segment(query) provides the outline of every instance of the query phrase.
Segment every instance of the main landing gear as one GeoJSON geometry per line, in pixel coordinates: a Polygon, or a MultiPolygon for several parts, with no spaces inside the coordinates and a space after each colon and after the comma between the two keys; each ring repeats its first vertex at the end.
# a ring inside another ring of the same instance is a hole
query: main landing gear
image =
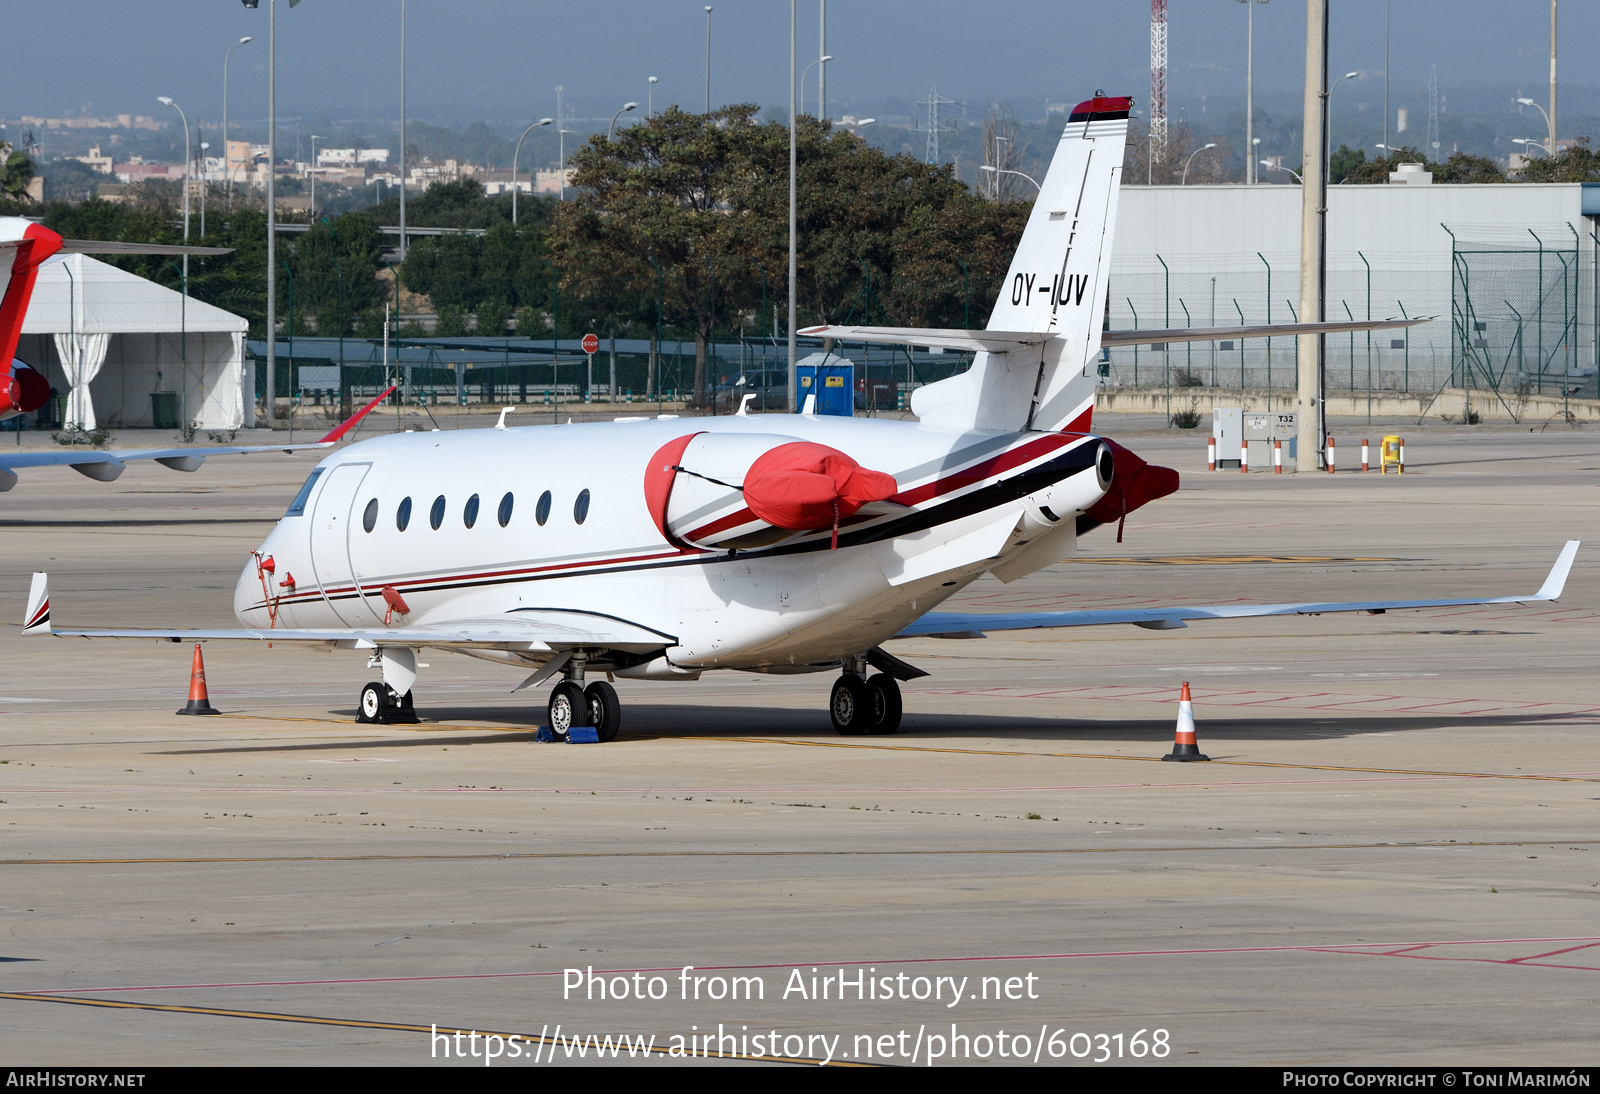
{"type": "Polygon", "coordinates": [[[565,678],[552,689],[547,706],[548,724],[557,739],[564,739],[574,726],[593,727],[600,742],[614,741],[620,728],[621,720],[620,700],[614,687],[607,681],[596,681],[585,686],[583,682],[586,656],[575,653],[563,671],[565,678]]]}
{"type": "Polygon", "coordinates": [[[902,702],[898,683],[894,677],[882,672],[868,676],[864,657],[846,663],[846,670],[836,682],[830,695],[829,710],[834,729],[841,735],[890,735],[898,730],[902,716],[902,702]]]}
{"type": "Polygon", "coordinates": [[[356,722],[366,724],[418,724],[419,720],[414,710],[412,693],[408,690],[403,696],[397,696],[393,690],[381,681],[374,681],[366,684],[361,691],[356,722]]]}

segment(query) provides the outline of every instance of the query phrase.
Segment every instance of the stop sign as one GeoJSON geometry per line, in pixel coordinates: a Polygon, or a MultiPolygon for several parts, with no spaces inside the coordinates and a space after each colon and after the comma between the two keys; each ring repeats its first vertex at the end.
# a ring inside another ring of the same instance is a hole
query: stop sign
{"type": "Polygon", "coordinates": [[[595,334],[591,333],[585,335],[581,342],[582,349],[586,353],[592,355],[598,351],[599,345],[598,337],[595,334]]]}

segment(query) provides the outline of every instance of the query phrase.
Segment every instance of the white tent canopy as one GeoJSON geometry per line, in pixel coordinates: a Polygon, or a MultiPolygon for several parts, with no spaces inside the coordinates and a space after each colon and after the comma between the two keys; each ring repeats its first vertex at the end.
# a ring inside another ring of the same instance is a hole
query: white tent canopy
{"type": "Polygon", "coordinates": [[[178,418],[203,429],[236,429],[244,422],[244,340],[248,325],[245,319],[90,257],[76,254],[56,257],[41,267],[30,307],[24,321],[17,356],[45,375],[57,390],[69,393],[64,422],[87,430],[97,426],[146,427],[154,425],[152,392],[176,393],[178,418]]]}

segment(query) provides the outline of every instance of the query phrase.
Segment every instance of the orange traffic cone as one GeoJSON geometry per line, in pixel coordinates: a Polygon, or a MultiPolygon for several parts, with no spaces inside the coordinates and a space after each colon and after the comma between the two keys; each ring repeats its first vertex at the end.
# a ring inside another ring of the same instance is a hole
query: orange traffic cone
{"type": "Polygon", "coordinates": [[[1208,761],[1209,757],[1200,753],[1197,745],[1189,682],[1183,682],[1181,691],[1179,712],[1177,719],[1174,750],[1161,758],[1165,761],[1208,761]]]}
{"type": "Polygon", "coordinates": [[[188,701],[186,707],[175,712],[180,715],[214,715],[222,713],[209,704],[200,643],[196,643],[194,652],[188,701]]]}

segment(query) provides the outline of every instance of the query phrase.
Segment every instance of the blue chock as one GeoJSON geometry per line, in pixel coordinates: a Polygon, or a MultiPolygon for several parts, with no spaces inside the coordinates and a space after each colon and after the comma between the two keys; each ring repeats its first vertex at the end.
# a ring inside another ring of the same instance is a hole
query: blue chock
{"type": "Polygon", "coordinates": [[[554,743],[556,739],[550,726],[541,726],[536,729],[535,741],[539,743],[554,743]]]}
{"type": "Polygon", "coordinates": [[[575,726],[568,730],[567,743],[600,743],[596,728],[575,726]]]}

